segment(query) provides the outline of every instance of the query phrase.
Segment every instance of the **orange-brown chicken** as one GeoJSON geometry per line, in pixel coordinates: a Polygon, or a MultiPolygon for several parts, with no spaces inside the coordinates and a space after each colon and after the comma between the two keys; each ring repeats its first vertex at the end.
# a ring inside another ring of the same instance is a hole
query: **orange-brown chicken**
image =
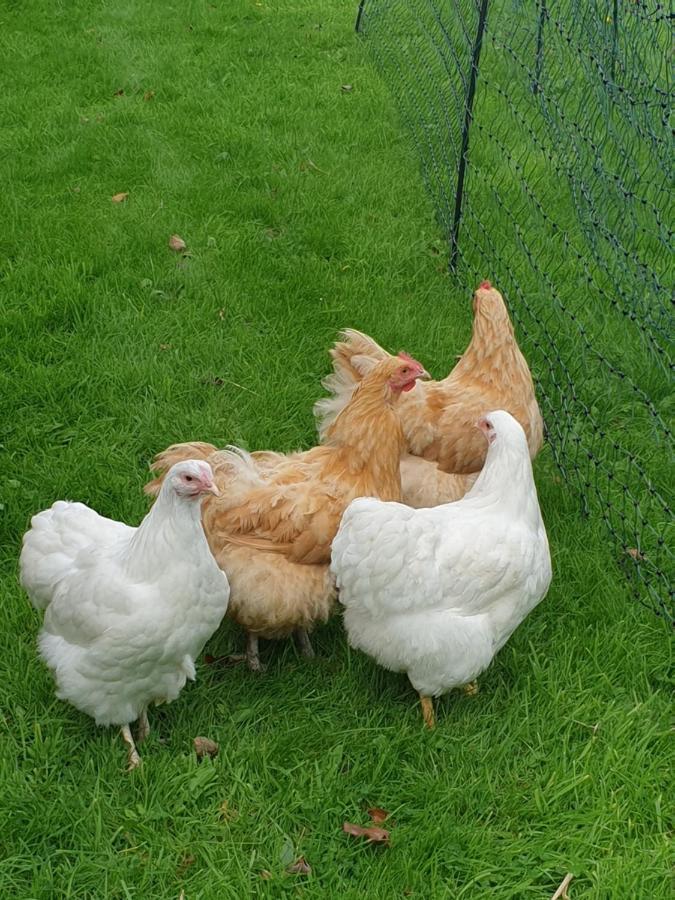
{"type": "MultiPolygon", "coordinates": [[[[494,409],[506,409],[517,419],[525,430],[531,457],[536,455],[543,441],[543,424],[530,371],[516,341],[512,324],[501,294],[485,280],[475,292],[473,300],[474,321],[472,339],[466,351],[445,380],[420,383],[401,400],[400,412],[409,454],[402,459],[403,501],[414,506],[434,505],[458,499],[469,489],[474,479],[470,476],[482,468],[486,452],[485,440],[474,424],[484,414],[494,409]]],[[[315,412],[322,437],[359,382],[374,365],[390,355],[368,336],[352,329],[342,332],[343,339],[330,350],[335,371],[323,383],[332,395],[317,402],[315,412]]]]}
{"type": "MultiPolygon", "coordinates": [[[[379,361],[361,381],[346,404],[326,430],[323,445],[307,451],[285,455],[267,451],[250,454],[235,448],[219,451],[211,444],[193,443],[175,445],[157,456],[152,468],[163,473],[178,460],[201,457],[210,463],[220,495],[203,502],[202,521],[212,553],[227,575],[231,590],[228,614],[248,631],[247,658],[250,668],[259,669],[258,638],[280,638],[296,631],[303,653],[312,654],[308,633],[316,623],[327,620],[335,601],[335,587],[329,572],[331,545],[346,505],[357,496],[374,496],[384,500],[401,500],[400,461],[406,445],[397,408],[400,396],[413,388],[418,378],[428,375],[419,363],[402,354],[379,361]]],[[[147,493],[155,494],[161,485],[161,477],[146,486],[147,493]]]]}

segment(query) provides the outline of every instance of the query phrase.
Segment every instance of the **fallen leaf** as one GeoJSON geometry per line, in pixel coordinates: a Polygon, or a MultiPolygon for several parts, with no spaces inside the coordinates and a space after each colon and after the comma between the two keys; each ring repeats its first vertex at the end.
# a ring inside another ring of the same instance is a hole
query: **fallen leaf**
{"type": "Polygon", "coordinates": [[[290,837],[286,836],[283,843],[280,853],[280,862],[282,866],[286,866],[290,865],[294,857],[294,848],[293,843],[290,837]]]}
{"type": "Polygon", "coordinates": [[[389,818],[390,813],[386,810],[382,808],[373,807],[375,808],[368,808],[367,811],[372,821],[376,824],[381,824],[389,818]]]}
{"type": "Polygon", "coordinates": [[[169,242],[168,242],[170,249],[176,252],[180,252],[186,249],[187,246],[184,240],[177,234],[170,235],[169,242]]]}
{"type": "Polygon", "coordinates": [[[261,870],[259,874],[262,879],[268,880],[272,878],[272,873],[268,870],[265,869],[261,870]]]}
{"type": "Polygon", "coordinates": [[[113,96],[119,97],[124,95],[124,89],[120,88],[119,88],[114,92],[113,96]]]}
{"type": "Polygon", "coordinates": [[[121,203],[127,200],[129,193],[127,192],[121,192],[116,194],[111,197],[112,202],[117,203],[121,203]]]}
{"type": "Polygon", "coordinates": [[[239,816],[238,810],[230,806],[228,800],[224,800],[221,804],[219,809],[220,815],[223,820],[228,822],[234,820],[239,816]]]}
{"type": "Polygon", "coordinates": [[[171,344],[164,343],[160,343],[159,346],[160,350],[165,351],[169,350],[173,347],[172,346],[171,344]]]}
{"type": "Polygon", "coordinates": [[[198,736],[193,741],[195,751],[198,759],[202,759],[207,756],[213,758],[218,754],[219,746],[217,743],[206,737],[198,736]]]}
{"type": "Polygon", "coordinates": [[[144,101],[149,101],[155,98],[155,91],[153,90],[148,90],[144,93],[143,98],[144,101]]]}
{"type": "Polygon", "coordinates": [[[376,827],[364,827],[348,822],[344,822],[342,827],[345,833],[355,837],[365,837],[369,842],[376,843],[388,843],[390,835],[389,831],[376,827]]]}
{"type": "Polygon", "coordinates": [[[225,310],[226,309],[222,308],[218,310],[218,317],[222,320],[224,319],[225,315],[225,310]]]}
{"type": "Polygon", "coordinates": [[[311,873],[311,866],[307,862],[304,857],[301,856],[296,862],[288,866],[286,870],[289,874],[307,874],[311,873]]]}
{"type": "Polygon", "coordinates": [[[645,556],[636,548],[631,547],[626,550],[627,554],[637,561],[641,561],[645,559],[645,556]]]}
{"type": "Polygon", "coordinates": [[[342,85],[341,86],[341,90],[343,93],[347,93],[352,91],[353,89],[353,85],[349,84],[344,84],[342,85]]]}

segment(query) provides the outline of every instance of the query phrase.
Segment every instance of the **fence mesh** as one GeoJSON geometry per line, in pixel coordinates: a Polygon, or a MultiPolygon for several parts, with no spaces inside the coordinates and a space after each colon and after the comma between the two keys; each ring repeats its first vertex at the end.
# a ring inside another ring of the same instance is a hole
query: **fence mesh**
{"type": "Polygon", "coordinates": [[[356,27],[393,95],[420,159],[422,174],[448,242],[449,264],[464,285],[492,276],[508,300],[521,344],[533,370],[549,442],[564,479],[579,492],[585,513],[601,517],[610,531],[617,560],[631,578],[638,600],[673,622],[671,515],[668,503],[672,459],[670,430],[673,316],[671,268],[672,178],[669,59],[672,49],[672,16],[666,6],[647,0],[362,0],[356,27]]]}

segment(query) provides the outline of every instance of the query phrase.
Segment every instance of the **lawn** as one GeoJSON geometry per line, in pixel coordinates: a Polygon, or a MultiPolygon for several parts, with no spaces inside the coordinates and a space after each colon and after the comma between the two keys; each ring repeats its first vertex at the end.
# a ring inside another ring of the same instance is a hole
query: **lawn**
{"type": "MultiPolygon", "coordinates": [[[[281,897],[547,898],[570,871],[570,898],[669,898],[668,801],[668,636],[662,621],[634,601],[601,522],[585,518],[545,448],[534,468],[553,554],[554,578],[548,597],[520,628],[483,678],[478,696],[449,695],[440,702],[436,732],[424,731],[416,697],[405,678],[387,673],[347,647],[338,616],[316,634],[317,660],[305,662],[288,642],[263,645],[266,675],[201,663],[197,679],[174,704],[151,711],[143,768],[127,777],[121,739],[55,698],[52,683],[34,648],[40,620],[17,585],[17,554],[31,515],[59,498],[83,500],[105,515],[136,524],[148,508],[142,490],[151,456],[175,440],[198,439],[284,450],[311,446],[315,439],[311,408],[328,368],[327,350],[340,327],[361,327],[392,349],[407,348],[437,377],[445,375],[469,339],[473,286],[447,275],[440,232],[392,100],[353,33],[354,2],[318,0],[50,2],[6,2],[0,12],[3,59],[0,144],[2,231],[0,235],[2,520],[1,567],[5,641],[0,663],[1,896],[9,898],[202,898],[281,897]],[[386,807],[393,821],[390,847],[369,846],[342,833],[344,820],[366,825],[370,806],[386,807]],[[216,760],[197,763],[191,744],[196,734],[214,738],[222,748],[216,760]],[[309,875],[290,875],[285,868],[302,855],[312,867],[309,875]],[[172,233],[182,236],[188,252],[176,254],[167,244],[172,233]]],[[[215,657],[240,646],[240,635],[226,623],[206,648],[215,657]]],[[[484,271],[499,286],[500,272],[484,271]]]]}

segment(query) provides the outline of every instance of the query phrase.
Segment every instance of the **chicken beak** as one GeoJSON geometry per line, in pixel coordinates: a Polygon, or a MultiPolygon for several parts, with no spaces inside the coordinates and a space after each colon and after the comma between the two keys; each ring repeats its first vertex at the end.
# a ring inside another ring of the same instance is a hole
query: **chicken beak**
{"type": "Polygon", "coordinates": [[[220,492],[221,493],[219,489],[213,481],[210,486],[207,488],[207,492],[212,494],[215,496],[220,496],[220,492]]]}
{"type": "Polygon", "coordinates": [[[426,380],[431,379],[431,376],[426,369],[422,369],[422,371],[418,374],[417,378],[426,380]]]}

